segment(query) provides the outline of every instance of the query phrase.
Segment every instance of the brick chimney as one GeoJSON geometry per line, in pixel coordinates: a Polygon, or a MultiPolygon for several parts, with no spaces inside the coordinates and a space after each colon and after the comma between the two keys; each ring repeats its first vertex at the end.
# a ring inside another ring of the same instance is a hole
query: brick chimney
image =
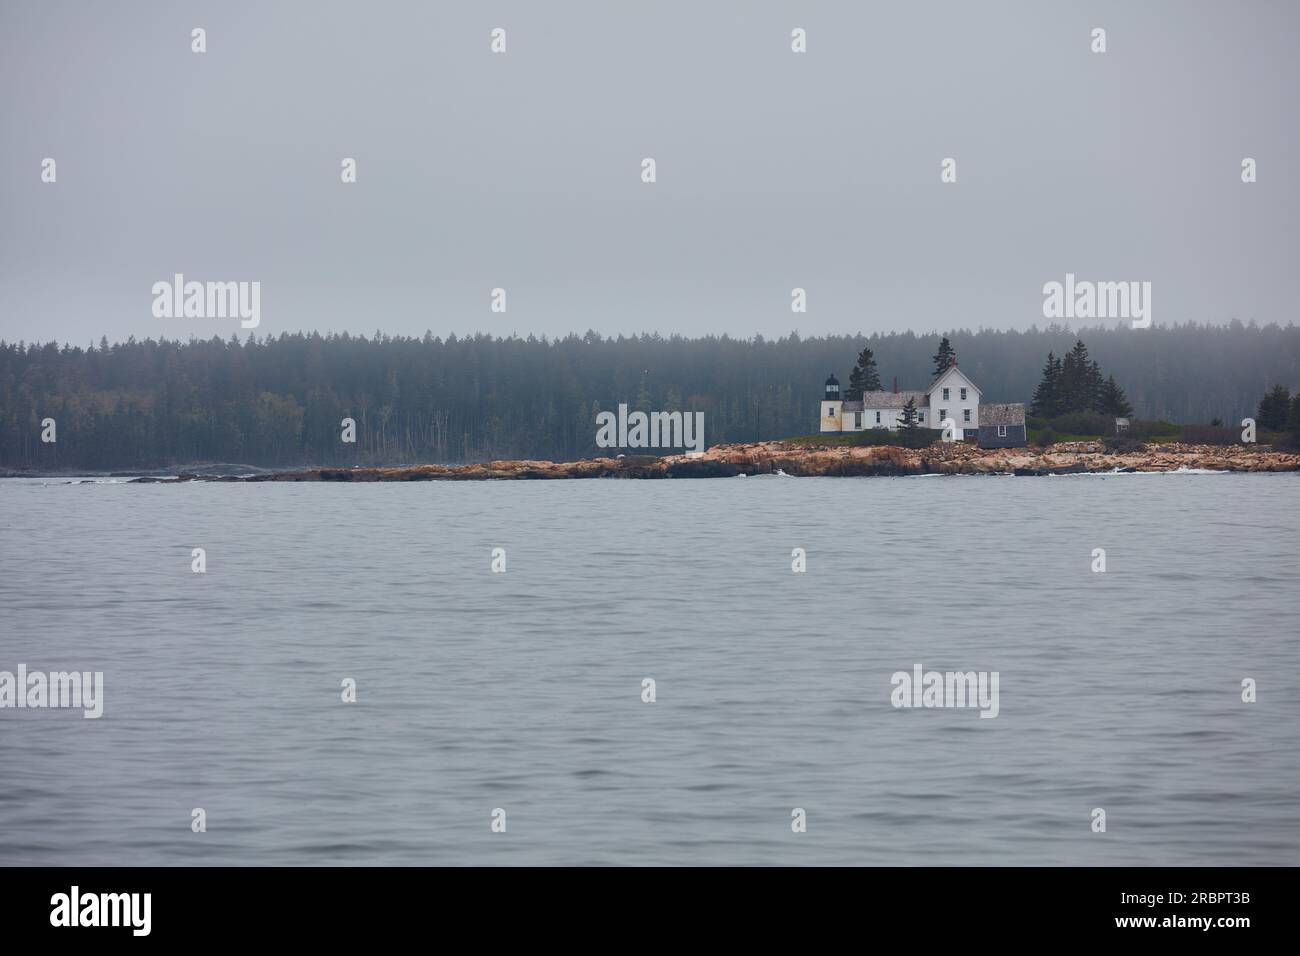
{"type": "Polygon", "coordinates": [[[897,378],[895,375],[893,378],[893,393],[896,394],[898,393],[898,387],[897,378]]]}

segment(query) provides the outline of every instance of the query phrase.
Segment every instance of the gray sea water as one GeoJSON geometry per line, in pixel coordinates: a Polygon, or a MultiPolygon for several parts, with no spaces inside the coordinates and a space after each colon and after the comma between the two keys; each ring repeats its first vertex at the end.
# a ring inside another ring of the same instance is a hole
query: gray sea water
{"type": "Polygon", "coordinates": [[[1300,476],[1174,474],[1016,478],[735,479],[376,484],[70,484],[52,480],[0,480],[0,669],[103,671],[104,716],[94,721],[73,710],[0,709],[0,864],[1295,864],[1300,862],[1300,597],[1300,476]],[[1000,672],[999,713],[891,706],[892,673],[928,669],[1000,672]],[[191,572],[191,549],[206,549],[207,573],[191,572]],[[792,573],[792,549],[806,549],[807,573],[792,573]],[[506,549],[506,573],[492,573],[492,548],[506,549]],[[1258,701],[1242,702],[1242,679],[1256,679],[1258,701]],[[191,832],[192,809],[206,810],[207,832],[191,832]],[[806,811],[807,832],[791,832],[792,809],[806,811]],[[1093,808],[1106,810],[1106,833],[1091,831],[1093,808]],[[1094,548],[1106,549],[1106,573],[1092,572],[1094,548]],[[342,702],[343,679],[356,680],[356,703],[342,702]],[[491,832],[494,809],[506,811],[506,832],[491,832]],[[656,701],[642,702],[643,678],[655,680],[656,701]]]}

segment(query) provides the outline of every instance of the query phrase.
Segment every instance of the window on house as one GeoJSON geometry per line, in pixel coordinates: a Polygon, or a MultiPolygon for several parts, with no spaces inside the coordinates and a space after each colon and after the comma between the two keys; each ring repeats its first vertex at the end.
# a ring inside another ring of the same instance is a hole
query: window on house
{"type": "Polygon", "coordinates": [[[942,409],[942,407],[939,411],[941,421],[947,419],[948,415],[947,409],[942,409]]]}
{"type": "Polygon", "coordinates": [[[964,410],[964,422],[971,422],[971,410],[968,408],[964,410]]]}
{"type": "Polygon", "coordinates": [[[960,390],[960,397],[964,402],[967,398],[967,389],[963,387],[960,390]]]}
{"type": "Polygon", "coordinates": [[[925,411],[918,411],[918,420],[924,421],[925,417],[925,411]]]}
{"type": "Polygon", "coordinates": [[[950,389],[945,387],[942,391],[943,400],[950,400],[950,389]]]}
{"type": "Polygon", "coordinates": [[[1007,437],[1007,425],[1000,425],[996,427],[998,428],[997,433],[998,437],[1007,437]]]}
{"type": "Polygon", "coordinates": [[[875,419],[877,424],[881,424],[881,412],[876,410],[875,415],[875,419]]]}
{"type": "Polygon", "coordinates": [[[858,411],[855,415],[855,428],[862,428],[862,413],[858,411]]]}

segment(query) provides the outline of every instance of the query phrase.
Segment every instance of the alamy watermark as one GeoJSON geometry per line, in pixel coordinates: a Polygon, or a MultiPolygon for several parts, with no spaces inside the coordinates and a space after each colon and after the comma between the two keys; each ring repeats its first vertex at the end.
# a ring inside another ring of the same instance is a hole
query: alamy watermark
{"type": "Polygon", "coordinates": [[[97,719],[103,715],[103,672],[28,672],[26,665],[19,663],[16,673],[0,670],[0,708],[82,708],[84,718],[97,719]]]}
{"type": "Polygon", "coordinates": [[[171,282],[163,280],[154,283],[151,290],[154,297],[151,313],[157,318],[239,318],[243,329],[257,328],[260,323],[260,281],[218,282],[186,281],[183,274],[176,273],[171,282]]]}
{"type": "Polygon", "coordinates": [[[895,672],[891,678],[891,704],[896,708],[979,708],[981,718],[995,718],[999,712],[999,671],[940,672],[923,670],[923,665],[917,663],[911,673],[903,671],[895,672]]]}
{"type": "Polygon", "coordinates": [[[1074,273],[1066,273],[1065,282],[1049,281],[1041,288],[1044,296],[1043,315],[1049,319],[1096,319],[1116,318],[1131,319],[1133,329],[1145,329],[1151,326],[1151,281],[1104,281],[1076,280],[1074,273]]]}
{"type": "Polygon", "coordinates": [[[50,897],[51,911],[49,920],[52,927],[130,927],[135,937],[148,936],[151,931],[151,893],[83,893],[78,885],[72,885],[69,893],[57,893],[50,897]]]}
{"type": "Polygon", "coordinates": [[[627,404],[619,404],[617,416],[613,411],[600,411],[596,417],[596,445],[601,448],[684,448],[691,452],[704,452],[704,412],[650,412],[634,411],[629,414],[627,404]]]}

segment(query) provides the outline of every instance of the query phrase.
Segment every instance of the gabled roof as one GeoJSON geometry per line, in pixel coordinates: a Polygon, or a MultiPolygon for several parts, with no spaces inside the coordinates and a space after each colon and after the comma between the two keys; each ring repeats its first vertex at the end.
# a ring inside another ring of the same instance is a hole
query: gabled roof
{"type": "Polygon", "coordinates": [[[1025,408],[1023,404],[1016,403],[1014,404],[980,404],[978,411],[978,418],[981,425],[1025,425],[1025,408]]]}
{"type": "Polygon", "coordinates": [[[902,409],[910,397],[919,410],[926,407],[926,393],[917,391],[888,392],[884,391],[863,392],[862,405],[865,409],[902,409]]]}
{"type": "Polygon", "coordinates": [[[954,372],[960,372],[962,376],[977,393],[982,391],[965,372],[960,370],[955,363],[947,368],[934,379],[926,390],[924,394],[928,395],[935,390],[945,378],[954,372]]]}

